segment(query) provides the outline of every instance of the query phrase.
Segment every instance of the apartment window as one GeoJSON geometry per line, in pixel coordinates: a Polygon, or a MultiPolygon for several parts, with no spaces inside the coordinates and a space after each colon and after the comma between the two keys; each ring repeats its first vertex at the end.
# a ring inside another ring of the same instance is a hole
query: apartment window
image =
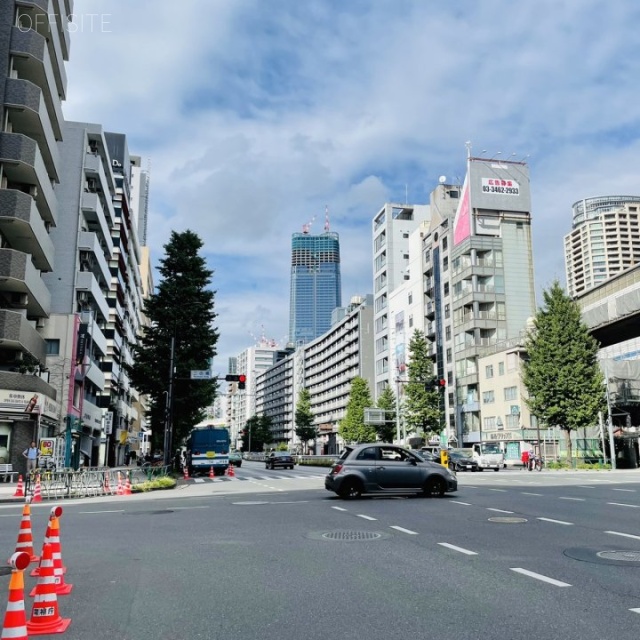
{"type": "Polygon", "coordinates": [[[502,361],[498,363],[498,374],[499,376],[503,376],[505,372],[504,362],[502,361]]]}
{"type": "Polygon", "coordinates": [[[485,377],[488,378],[493,378],[494,376],[494,369],[493,365],[489,365],[485,367],[485,377]]]}
{"type": "Polygon", "coordinates": [[[519,414],[508,414],[506,417],[506,427],[510,429],[517,429],[519,426],[519,418],[520,418],[519,414]]]}
{"type": "Polygon", "coordinates": [[[447,272],[449,264],[449,260],[448,257],[444,257],[443,259],[443,263],[442,270],[447,272]]]}
{"type": "Polygon", "coordinates": [[[403,232],[402,236],[404,239],[408,239],[409,237],[409,233],[405,232],[403,232]]]}
{"type": "Polygon", "coordinates": [[[445,339],[448,341],[452,340],[451,339],[451,327],[449,326],[448,325],[445,329],[445,339]]]}
{"type": "Polygon", "coordinates": [[[496,423],[496,419],[494,415],[493,417],[488,417],[484,418],[483,422],[484,424],[484,428],[487,430],[495,430],[496,423]]]}
{"type": "Polygon", "coordinates": [[[447,237],[444,237],[442,240],[442,249],[443,251],[447,250],[448,246],[448,241],[447,237]]]}
{"type": "Polygon", "coordinates": [[[59,355],[60,351],[60,339],[45,339],[46,347],[46,355],[59,355]]]}
{"type": "Polygon", "coordinates": [[[449,363],[452,361],[452,350],[451,348],[447,348],[446,351],[446,362],[449,363]]]}
{"type": "Polygon", "coordinates": [[[443,290],[444,296],[448,296],[449,295],[450,287],[448,281],[444,286],[444,292],[443,290]]]}
{"type": "Polygon", "coordinates": [[[410,328],[413,327],[414,322],[413,320],[413,316],[411,315],[410,314],[408,323],[410,328]]]}
{"type": "Polygon", "coordinates": [[[514,386],[510,387],[504,388],[504,397],[505,401],[512,400],[516,400],[517,398],[517,391],[518,391],[516,386],[514,386]]]}
{"type": "Polygon", "coordinates": [[[448,319],[450,316],[450,305],[448,304],[446,304],[444,308],[444,315],[445,319],[448,319]]]}
{"type": "Polygon", "coordinates": [[[408,296],[408,304],[411,305],[413,301],[413,298],[412,293],[409,293],[408,296]]]}
{"type": "Polygon", "coordinates": [[[495,394],[493,390],[491,391],[483,392],[482,396],[483,400],[483,404],[487,404],[494,403],[495,401],[495,394]]]}

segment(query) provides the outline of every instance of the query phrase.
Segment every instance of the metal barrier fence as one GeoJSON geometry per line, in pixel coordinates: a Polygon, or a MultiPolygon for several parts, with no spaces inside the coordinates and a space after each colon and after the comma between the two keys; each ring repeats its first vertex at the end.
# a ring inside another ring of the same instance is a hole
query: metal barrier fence
{"type": "MultiPolygon", "coordinates": [[[[97,467],[93,468],[48,470],[39,470],[41,497],[45,499],[54,499],[114,495],[123,492],[128,478],[132,486],[158,477],[167,476],[170,467],[142,467],[120,468],[97,467]]],[[[36,485],[36,474],[32,472],[26,478],[26,492],[32,495],[36,485]]]]}

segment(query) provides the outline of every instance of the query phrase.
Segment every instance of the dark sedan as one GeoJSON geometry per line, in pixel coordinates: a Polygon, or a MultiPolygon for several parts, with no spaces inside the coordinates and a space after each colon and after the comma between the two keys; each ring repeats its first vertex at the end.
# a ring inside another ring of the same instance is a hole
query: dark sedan
{"type": "Polygon", "coordinates": [[[289,452],[283,451],[275,451],[269,453],[265,459],[266,469],[274,469],[277,467],[293,469],[295,464],[295,461],[293,457],[289,452]]]}
{"type": "Polygon", "coordinates": [[[474,472],[478,471],[479,466],[477,461],[472,458],[473,452],[469,450],[467,451],[449,451],[449,468],[455,471],[469,471],[474,472]]]}

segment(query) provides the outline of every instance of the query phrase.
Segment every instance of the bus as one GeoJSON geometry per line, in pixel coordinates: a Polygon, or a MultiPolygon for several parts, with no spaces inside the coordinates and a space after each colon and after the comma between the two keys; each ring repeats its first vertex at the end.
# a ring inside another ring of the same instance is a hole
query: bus
{"type": "Polygon", "coordinates": [[[195,428],[191,431],[186,443],[186,462],[190,476],[201,474],[208,475],[212,467],[215,476],[224,475],[229,466],[230,436],[229,430],[225,427],[206,426],[206,427],[195,428]]]}

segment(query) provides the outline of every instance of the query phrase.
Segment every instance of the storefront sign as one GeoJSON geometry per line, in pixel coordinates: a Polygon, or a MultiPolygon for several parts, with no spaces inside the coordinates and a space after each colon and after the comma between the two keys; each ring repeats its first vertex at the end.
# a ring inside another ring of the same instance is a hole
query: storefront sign
{"type": "Polygon", "coordinates": [[[482,178],[482,189],[483,193],[507,195],[514,195],[516,196],[520,194],[520,188],[517,181],[510,179],[488,178],[482,178]]]}
{"type": "Polygon", "coordinates": [[[520,431],[502,431],[498,432],[492,432],[486,434],[486,439],[490,441],[505,441],[520,440],[522,439],[522,435],[520,431]]]}

